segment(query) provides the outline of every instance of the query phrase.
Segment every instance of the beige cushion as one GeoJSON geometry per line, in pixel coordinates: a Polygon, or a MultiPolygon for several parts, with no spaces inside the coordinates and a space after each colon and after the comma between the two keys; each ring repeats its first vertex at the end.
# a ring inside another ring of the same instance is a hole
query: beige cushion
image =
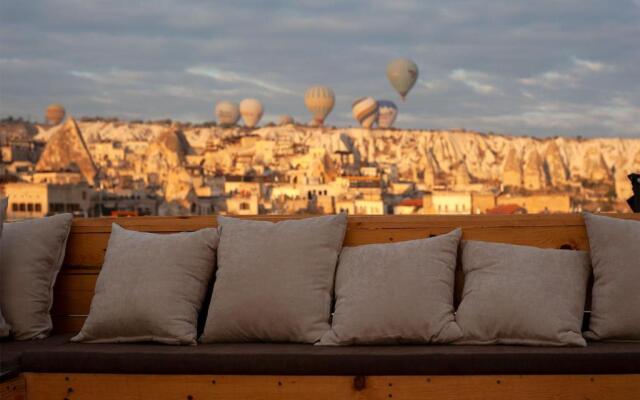
{"type": "Polygon", "coordinates": [[[346,216],[342,214],[278,222],[253,221],[224,217],[217,217],[221,234],[218,256],[218,266],[213,294],[203,335],[200,340],[204,342],[225,342],[268,341],[316,343],[329,328],[334,275],[346,228],[346,216]]]}
{"type": "Polygon", "coordinates": [[[611,340],[640,341],[640,221],[625,220],[588,214],[584,214],[589,240],[591,257],[593,266],[594,282],[592,293],[591,317],[588,331],[584,334],[588,339],[599,340],[611,340]]]}
{"type": "Polygon", "coordinates": [[[465,274],[465,280],[462,300],[456,314],[456,319],[464,335],[457,343],[464,344],[503,344],[569,346],[586,346],[581,331],[590,266],[588,252],[549,249],[474,241],[462,241],[462,263],[465,274]]]}
{"type": "Polygon", "coordinates": [[[457,229],[450,233],[436,237],[390,244],[375,244],[343,248],[340,257],[335,286],[336,301],[331,330],[323,336],[320,344],[325,345],[424,343],[447,343],[460,338],[462,332],[455,322],[453,299],[457,251],[461,230],[457,229]]]}
{"type": "Polygon", "coordinates": [[[4,224],[1,241],[0,268],[0,302],[5,319],[11,325],[13,334],[16,340],[39,339],[48,336],[52,328],[52,321],[49,313],[53,302],[53,287],[64,258],[66,243],[71,226],[72,214],[61,214],[55,216],[4,224]]]}
{"type": "Polygon", "coordinates": [[[71,341],[94,343],[153,341],[168,344],[196,344],[198,314],[215,267],[215,252],[218,242],[218,231],[210,228],[197,231],[172,234],[157,234],[129,231],[113,223],[104,263],[99,275],[89,314],[81,331],[71,341]]]}
{"type": "MultiPolygon", "coordinates": [[[[2,311],[0,306],[0,338],[8,337],[10,335],[11,329],[10,325],[6,322],[3,316],[2,311]]],[[[6,214],[6,210],[8,202],[8,198],[2,198],[0,201],[0,239],[1,241],[2,229],[3,224],[6,214]]],[[[1,263],[1,256],[0,261],[1,263]]]]}

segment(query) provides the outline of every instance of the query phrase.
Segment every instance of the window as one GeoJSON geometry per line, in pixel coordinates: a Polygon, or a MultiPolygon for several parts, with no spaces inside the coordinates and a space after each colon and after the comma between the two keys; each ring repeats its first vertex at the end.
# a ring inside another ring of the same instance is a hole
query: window
{"type": "Polygon", "coordinates": [[[37,212],[41,212],[42,210],[42,205],[38,203],[36,204],[35,205],[35,211],[37,212]]]}
{"type": "Polygon", "coordinates": [[[34,207],[33,203],[28,203],[27,206],[27,210],[28,212],[32,212],[34,211],[34,207]]]}
{"type": "Polygon", "coordinates": [[[248,203],[244,202],[240,203],[240,209],[243,210],[249,210],[250,206],[248,203]]]}
{"type": "Polygon", "coordinates": [[[25,203],[20,203],[19,206],[19,211],[24,212],[26,211],[26,207],[25,203]]]}
{"type": "Polygon", "coordinates": [[[82,200],[86,200],[87,196],[87,195],[86,191],[82,191],[82,200]]]}
{"type": "Polygon", "coordinates": [[[13,212],[17,212],[18,210],[18,205],[17,203],[13,203],[12,206],[12,210],[13,212]]]}

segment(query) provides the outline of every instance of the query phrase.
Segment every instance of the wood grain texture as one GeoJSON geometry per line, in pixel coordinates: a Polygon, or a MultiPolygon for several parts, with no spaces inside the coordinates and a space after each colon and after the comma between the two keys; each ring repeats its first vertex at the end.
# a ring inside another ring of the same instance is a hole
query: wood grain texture
{"type": "Polygon", "coordinates": [[[476,400],[585,400],[623,400],[637,399],[640,394],[640,375],[553,375],[505,376],[375,376],[365,377],[343,376],[265,376],[171,375],[57,374],[25,373],[28,400],[67,399],[71,400],[90,399],[96,400],[115,399],[129,400],[152,399],[160,400],[177,399],[193,400],[202,399],[234,400],[281,399],[335,400],[350,399],[401,399],[476,400]]]}
{"type": "Polygon", "coordinates": [[[27,395],[26,387],[25,378],[24,376],[19,376],[0,383],[0,400],[25,400],[27,395]]]}
{"type": "MultiPolygon", "coordinates": [[[[448,232],[458,227],[463,228],[463,239],[508,243],[548,248],[562,248],[578,250],[588,250],[589,246],[582,216],[578,214],[556,214],[550,215],[487,216],[483,215],[461,216],[350,216],[344,245],[350,246],[374,243],[389,243],[423,238],[448,232]]],[[[195,217],[147,217],[74,219],[67,247],[64,265],[58,277],[54,291],[54,304],[52,310],[55,332],[77,332],[88,313],[96,282],[106,251],[112,223],[117,223],[128,229],[157,233],[170,233],[195,230],[216,226],[216,218],[212,216],[195,217]]],[[[262,216],[245,218],[272,221],[304,217],[303,216],[262,216]]],[[[459,301],[463,283],[463,274],[459,271],[456,276],[456,301],[459,301]]],[[[640,220],[640,214],[616,214],[614,217],[640,220]]]]}

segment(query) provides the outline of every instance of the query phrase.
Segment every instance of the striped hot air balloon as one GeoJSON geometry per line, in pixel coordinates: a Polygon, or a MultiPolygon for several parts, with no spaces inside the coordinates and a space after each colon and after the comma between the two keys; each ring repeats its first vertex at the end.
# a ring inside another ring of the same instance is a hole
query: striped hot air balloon
{"type": "Polygon", "coordinates": [[[55,103],[49,105],[46,109],[45,114],[45,118],[48,123],[52,125],[57,125],[62,122],[66,114],[65,108],[60,104],[55,103]]]}
{"type": "Polygon", "coordinates": [[[389,100],[378,100],[378,114],[379,112],[378,121],[378,126],[381,128],[391,128],[395,121],[398,113],[398,109],[395,103],[389,100]]]}
{"type": "Polygon", "coordinates": [[[236,124],[240,116],[239,108],[237,104],[233,102],[229,101],[221,101],[216,104],[215,109],[215,115],[219,124],[222,126],[232,126],[236,124]]]}
{"type": "Polygon", "coordinates": [[[352,113],[354,118],[362,127],[367,129],[371,128],[376,121],[378,117],[378,104],[376,100],[371,97],[364,97],[355,101],[352,106],[352,113]]]}
{"type": "Polygon", "coordinates": [[[323,125],[325,119],[332,110],[335,103],[335,96],[333,90],[326,86],[312,86],[306,90],[304,98],[305,104],[307,108],[312,115],[316,125],[323,125]]]}
{"type": "Polygon", "coordinates": [[[264,108],[262,104],[259,100],[250,98],[251,99],[245,99],[240,102],[239,109],[240,114],[244,122],[245,126],[250,128],[254,128],[262,117],[264,108]]]}

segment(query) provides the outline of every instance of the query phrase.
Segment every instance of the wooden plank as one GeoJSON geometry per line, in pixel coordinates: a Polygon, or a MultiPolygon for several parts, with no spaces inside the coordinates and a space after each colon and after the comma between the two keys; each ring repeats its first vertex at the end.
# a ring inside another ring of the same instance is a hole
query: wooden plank
{"type": "Polygon", "coordinates": [[[25,400],[27,395],[25,377],[23,376],[19,376],[0,383],[0,400],[25,400]]]}
{"type": "MultiPolygon", "coordinates": [[[[570,247],[575,249],[588,250],[588,244],[582,216],[578,214],[559,214],[557,215],[471,216],[359,216],[349,217],[348,231],[345,239],[345,245],[350,246],[371,243],[381,243],[415,239],[446,232],[457,227],[463,227],[464,239],[512,243],[550,248],[570,247]]],[[[134,218],[110,218],[74,219],[72,230],[69,240],[65,265],[76,267],[98,267],[102,264],[112,223],[116,222],[128,229],[151,232],[168,233],[193,230],[216,226],[215,217],[136,217],[134,218]]],[[[251,219],[277,221],[289,218],[299,218],[302,216],[258,216],[251,219]]],[[[640,215],[632,214],[614,214],[615,217],[640,220],[640,215]]]]}
{"type": "MultiPolygon", "coordinates": [[[[566,247],[574,249],[588,250],[588,241],[584,227],[578,226],[545,226],[541,227],[468,227],[463,229],[463,240],[478,240],[517,244],[548,248],[557,248],[566,247]]],[[[109,238],[109,233],[71,233],[64,263],[65,268],[71,267],[76,269],[99,268],[103,262],[109,238]]],[[[387,243],[419,239],[449,232],[457,226],[448,226],[448,227],[364,229],[360,228],[351,228],[347,231],[344,246],[354,246],[375,243],[387,243]]]]}
{"type": "Polygon", "coordinates": [[[94,295],[94,291],[62,291],[56,290],[54,293],[54,302],[51,311],[51,316],[78,315],[88,315],[92,299],[94,295]]]}
{"type": "Polygon", "coordinates": [[[77,316],[67,315],[62,316],[58,315],[52,315],[53,329],[53,334],[74,333],[78,333],[81,329],[86,319],[86,315],[77,316]]]}
{"type": "MultiPolygon", "coordinates": [[[[534,215],[513,215],[505,216],[471,215],[448,216],[434,215],[397,215],[375,216],[349,216],[349,227],[381,229],[399,227],[409,228],[416,227],[449,227],[453,226],[470,227],[510,226],[514,227],[537,226],[584,226],[581,214],[538,214],[534,215]]],[[[169,232],[194,230],[216,226],[216,220],[214,216],[191,216],[189,217],[142,217],[120,218],[78,218],[73,221],[72,232],[79,233],[90,233],[110,232],[112,222],[129,229],[151,232],[169,232]]],[[[271,221],[275,222],[287,219],[298,219],[310,216],[300,215],[259,216],[237,217],[246,219],[271,221]]],[[[602,214],[618,218],[640,220],[640,214],[602,214]]]]}
{"type": "Polygon", "coordinates": [[[639,398],[640,390],[640,375],[563,375],[495,376],[375,376],[365,377],[343,376],[279,376],[155,375],[71,374],[55,374],[25,373],[28,400],[69,399],[116,399],[127,400],[150,399],[162,400],[167,399],[216,399],[220,400],[259,399],[323,399],[377,399],[500,400],[527,400],[531,399],[550,400],[626,400],[639,398]]]}

